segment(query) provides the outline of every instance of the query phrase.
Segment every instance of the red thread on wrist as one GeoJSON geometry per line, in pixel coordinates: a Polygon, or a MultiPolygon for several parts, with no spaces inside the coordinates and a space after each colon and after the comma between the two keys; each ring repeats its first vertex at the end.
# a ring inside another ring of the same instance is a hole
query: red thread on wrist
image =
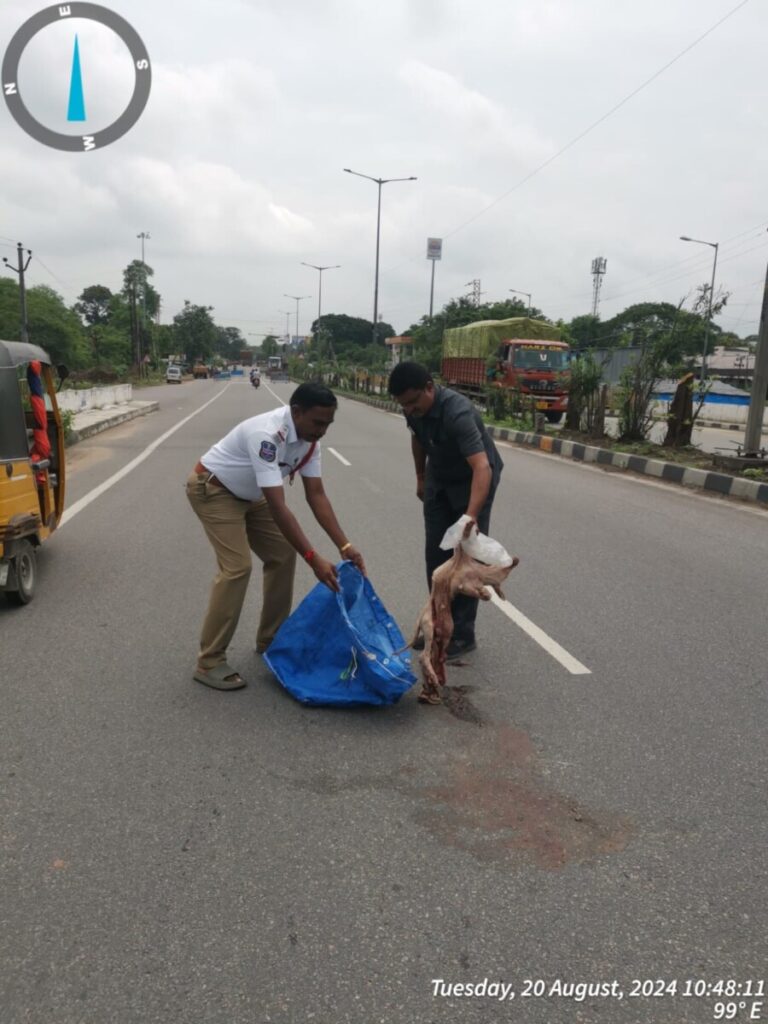
{"type": "Polygon", "coordinates": [[[310,564],[314,558],[316,554],[315,550],[311,549],[305,553],[303,557],[306,562],[310,564]]]}

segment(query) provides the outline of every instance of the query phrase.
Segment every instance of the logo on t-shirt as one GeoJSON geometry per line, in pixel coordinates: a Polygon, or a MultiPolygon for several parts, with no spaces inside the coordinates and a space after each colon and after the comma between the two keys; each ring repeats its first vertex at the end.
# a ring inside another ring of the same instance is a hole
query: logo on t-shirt
{"type": "Polygon", "coordinates": [[[273,443],[269,441],[263,441],[260,448],[259,457],[264,461],[270,463],[275,461],[277,453],[277,446],[273,443]]]}

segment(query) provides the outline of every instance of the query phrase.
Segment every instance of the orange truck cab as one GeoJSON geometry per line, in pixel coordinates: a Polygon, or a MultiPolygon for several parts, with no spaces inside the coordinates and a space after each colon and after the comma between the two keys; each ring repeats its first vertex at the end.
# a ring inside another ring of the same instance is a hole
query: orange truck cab
{"type": "Polygon", "coordinates": [[[503,320],[478,321],[461,327],[446,329],[443,336],[442,379],[446,385],[468,394],[480,396],[487,387],[500,387],[531,397],[536,409],[544,413],[549,422],[558,423],[567,407],[570,350],[567,342],[562,341],[559,328],[547,322],[522,317],[503,320]]]}
{"type": "MultiPolygon", "coordinates": [[[[64,511],[65,479],[64,438],[50,358],[42,348],[26,343],[0,341],[0,590],[12,604],[23,605],[32,599],[37,581],[36,550],[55,532],[64,511]]],[[[66,367],[60,366],[57,373],[62,381],[67,375],[66,367]]]]}

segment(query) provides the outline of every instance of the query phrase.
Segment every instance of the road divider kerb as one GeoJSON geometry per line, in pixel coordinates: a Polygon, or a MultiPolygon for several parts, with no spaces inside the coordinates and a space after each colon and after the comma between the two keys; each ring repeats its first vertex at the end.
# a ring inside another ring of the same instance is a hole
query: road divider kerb
{"type": "Polygon", "coordinates": [[[577,461],[615,468],[657,478],[667,482],[756,502],[768,506],[768,483],[750,480],[708,470],[655,460],[629,453],[600,448],[558,438],[549,438],[538,434],[488,426],[489,433],[496,439],[526,447],[531,447],[577,461]]]}
{"type": "MultiPolygon", "coordinates": [[[[550,436],[487,425],[488,432],[496,439],[523,447],[531,447],[550,454],[603,467],[609,467],[656,478],[665,482],[738,498],[768,507],[768,483],[663,461],[550,436]]],[[[343,397],[391,412],[402,412],[398,404],[381,399],[371,399],[361,396],[343,395],[343,397]]]]}
{"type": "MultiPolygon", "coordinates": [[[[102,415],[93,422],[79,427],[76,425],[77,413],[74,418],[75,422],[66,439],[66,446],[69,447],[98,433],[113,428],[136,418],[159,410],[159,401],[134,401],[129,409],[117,407],[110,415],[102,415]]],[[[91,411],[92,416],[95,411],[91,411]]]]}

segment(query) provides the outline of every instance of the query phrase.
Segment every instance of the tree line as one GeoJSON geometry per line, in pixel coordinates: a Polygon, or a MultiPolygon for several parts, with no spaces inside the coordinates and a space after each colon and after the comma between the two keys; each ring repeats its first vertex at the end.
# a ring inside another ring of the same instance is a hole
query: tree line
{"type": "MultiPolygon", "coordinates": [[[[86,287],[70,308],[55,290],[43,284],[26,290],[28,335],[31,342],[44,348],[56,363],[64,363],[75,371],[119,378],[148,366],[157,367],[161,360],[174,356],[209,361],[217,357],[225,361],[236,360],[246,344],[241,331],[235,327],[217,325],[212,315],[213,307],[185,301],[183,309],[175,315],[171,324],[158,324],[161,297],[150,281],[154,269],[136,259],[123,271],[123,287],[116,293],[100,283],[86,287]]],[[[19,285],[15,280],[0,278],[0,337],[9,340],[19,339],[21,319],[19,285]]]]}
{"type": "MultiPolygon", "coordinates": [[[[75,370],[100,371],[120,377],[145,365],[157,366],[161,359],[179,355],[188,361],[237,360],[241,351],[248,347],[240,328],[216,324],[213,307],[187,301],[170,324],[158,324],[161,296],[152,284],[153,268],[136,259],[123,270],[123,286],[117,293],[98,283],[85,288],[70,308],[50,286],[38,285],[27,290],[29,339],[47,350],[56,363],[63,362],[75,370]]],[[[440,368],[443,330],[481,320],[529,316],[555,323],[576,352],[631,346],[654,351],[672,371],[687,365],[701,352],[709,308],[708,285],[701,285],[691,305],[647,302],[637,303],[605,321],[589,314],[552,322],[540,308],[530,309],[518,298],[476,305],[467,297],[452,299],[431,318],[426,315],[403,332],[413,339],[414,357],[436,373],[440,368]]],[[[313,322],[311,343],[297,350],[310,363],[360,366],[372,370],[384,370],[390,357],[384,339],[396,335],[391,323],[380,322],[374,332],[371,320],[332,312],[313,322]]],[[[19,288],[16,280],[0,278],[0,336],[11,341],[20,335],[19,288]]],[[[709,346],[736,347],[755,340],[753,336],[744,340],[709,321],[709,346]]],[[[265,356],[286,350],[285,340],[271,334],[256,351],[265,356]]],[[[715,317],[727,303],[728,294],[721,291],[713,298],[712,313],[715,317]]]]}

